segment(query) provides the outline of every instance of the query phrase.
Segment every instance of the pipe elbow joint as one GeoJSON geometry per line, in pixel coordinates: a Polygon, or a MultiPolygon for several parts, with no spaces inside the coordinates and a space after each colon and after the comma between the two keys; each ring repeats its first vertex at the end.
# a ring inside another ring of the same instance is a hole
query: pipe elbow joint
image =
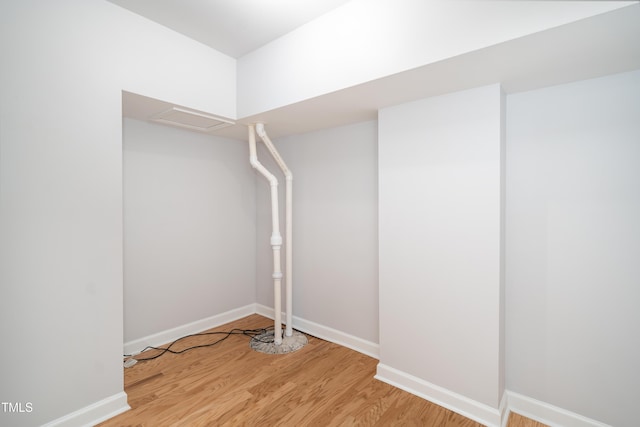
{"type": "Polygon", "coordinates": [[[256,131],[256,132],[260,138],[264,138],[265,134],[266,136],[264,125],[263,123],[256,123],[255,127],[256,131]]]}

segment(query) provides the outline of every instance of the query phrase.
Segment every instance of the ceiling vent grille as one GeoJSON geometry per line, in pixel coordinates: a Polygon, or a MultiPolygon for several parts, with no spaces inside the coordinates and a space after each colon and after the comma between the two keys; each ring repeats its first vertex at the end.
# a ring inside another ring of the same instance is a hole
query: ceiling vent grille
{"type": "Polygon", "coordinates": [[[233,121],[203,113],[197,112],[177,107],[173,107],[150,117],[151,121],[198,131],[203,132],[210,132],[236,124],[233,121]]]}

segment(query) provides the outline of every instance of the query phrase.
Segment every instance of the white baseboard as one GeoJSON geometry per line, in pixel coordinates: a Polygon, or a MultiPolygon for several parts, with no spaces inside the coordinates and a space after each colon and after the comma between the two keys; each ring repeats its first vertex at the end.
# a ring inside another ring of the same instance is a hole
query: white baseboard
{"type": "MultiPolygon", "coordinates": [[[[503,414],[506,413],[506,406],[501,402],[501,408],[497,409],[471,399],[396,369],[380,363],[377,367],[377,372],[374,378],[389,384],[441,406],[482,424],[491,427],[500,427],[503,414]]],[[[506,402],[503,396],[502,402],[506,402]]]]}
{"type": "Polygon", "coordinates": [[[611,427],[608,425],[600,422],[532,398],[510,391],[506,391],[509,411],[514,412],[534,420],[551,426],[574,427],[611,427]]]}
{"type": "Polygon", "coordinates": [[[500,426],[503,427],[507,427],[509,414],[508,401],[507,392],[505,391],[504,390],[499,406],[500,422],[501,420],[500,426]]]}
{"type": "MultiPolygon", "coordinates": [[[[332,328],[301,318],[297,316],[292,317],[293,324],[292,327],[297,330],[351,349],[359,352],[379,360],[379,345],[374,343],[332,328]]],[[[272,319],[275,317],[273,308],[268,307],[260,304],[256,304],[256,313],[272,319]]],[[[284,321],[285,315],[283,312],[282,318],[284,321]]]]}
{"type": "Polygon", "coordinates": [[[251,304],[246,306],[235,309],[216,315],[167,330],[138,339],[124,343],[124,347],[123,354],[136,354],[148,346],[158,346],[172,342],[177,339],[184,336],[204,331],[242,318],[250,315],[256,313],[256,304],[251,304]]]}
{"type": "Polygon", "coordinates": [[[125,392],[121,392],[117,394],[94,403],[79,410],[73,412],[46,424],[42,427],[64,427],[93,426],[128,410],[131,409],[127,402],[127,396],[125,392]]]}

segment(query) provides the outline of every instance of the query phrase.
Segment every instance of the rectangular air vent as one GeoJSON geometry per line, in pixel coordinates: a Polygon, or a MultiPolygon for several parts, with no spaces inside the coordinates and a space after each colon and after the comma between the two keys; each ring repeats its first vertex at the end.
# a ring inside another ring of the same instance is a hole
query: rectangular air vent
{"type": "Polygon", "coordinates": [[[149,119],[152,121],[203,132],[209,132],[236,124],[229,120],[207,114],[176,107],[173,107],[165,111],[154,115],[149,119]]]}

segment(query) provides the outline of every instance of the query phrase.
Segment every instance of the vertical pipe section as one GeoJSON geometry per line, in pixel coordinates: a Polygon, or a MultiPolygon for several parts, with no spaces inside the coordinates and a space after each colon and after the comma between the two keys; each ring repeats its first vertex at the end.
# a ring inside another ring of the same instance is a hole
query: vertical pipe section
{"type": "Polygon", "coordinates": [[[286,227],[285,236],[286,240],[285,249],[285,265],[286,271],[285,275],[286,297],[286,322],[285,336],[292,336],[292,248],[292,187],[293,177],[291,172],[276,149],[266,132],[262,123],[257,123],[255,129],[276,162],[281,169],[286,179],[286,227]]]}
{"type": "Polygon", "coordinates": [[[273,251],[273,269],[274,291],[274,343],[279,346],[282,342],[281,299],[281,283],[282,277],[280,255],[280,250],[282,243],[282,238],[279,229],[278,194],[278,182],[275,176],[272,174],[258,161],[257,156],[255,136],[255,125],[249,125],[250,164],[269,181],[271,190],[272,220],[272,233],[270,241],[273,251]]]}

